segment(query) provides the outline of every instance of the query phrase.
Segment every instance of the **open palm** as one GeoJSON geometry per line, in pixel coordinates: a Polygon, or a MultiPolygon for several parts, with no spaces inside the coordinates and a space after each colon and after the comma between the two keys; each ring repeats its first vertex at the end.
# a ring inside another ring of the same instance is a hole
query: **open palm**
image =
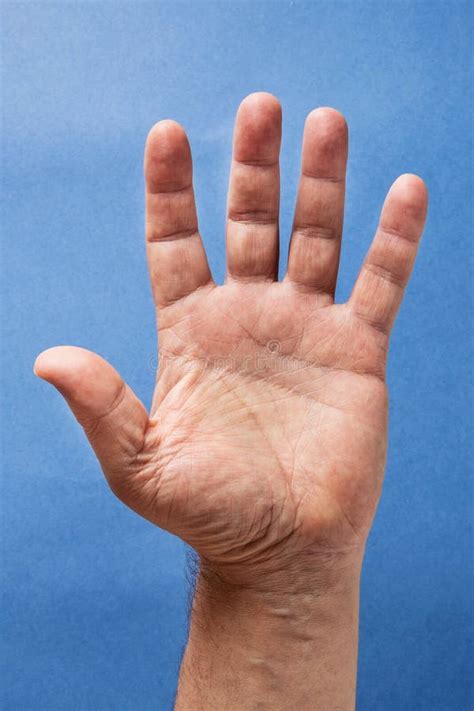
{"type": "Polygon", "coordinates": [[[227,243],[228,276],[223,286],[213,283],[199,233],[193,194],[191,156],[186,136],[178,124],[166,120],[156,125],[148,136],[145,159],[148,258],[159,328],[159,368],[150,415],[113,368],[95,354],[69,346],[45,351],[36,362],[36,373],[53,383],[65,396],[92,443],[113,491],[135,511],[190,543],[221,577],[242,583],[268,579],[270,575],[314,554],[332,558],[358,555],[362,551],[380,493],[385,458],[387,402],[384,375],[389,333],[415,258],[425,218],[427,198],[423,182],[414,175],[404,175],[395,182],[387,196],[376,235],[348,303],[334,304],[343,219],[345,166],[347,158],[347,129],[343,117],[333,109],[318,109],[308,116],[304,135],[301,174],[286,277],[278,282],[279,151],[281,134],[281,111],[277,100],[267,94],[253,94],[242,103],[237,116],[228,204],[227,243]]]}

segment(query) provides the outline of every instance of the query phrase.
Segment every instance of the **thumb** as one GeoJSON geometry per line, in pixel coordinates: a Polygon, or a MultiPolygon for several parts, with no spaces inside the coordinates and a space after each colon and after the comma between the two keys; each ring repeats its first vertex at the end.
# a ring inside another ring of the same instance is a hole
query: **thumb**
{"type": "Polygon", "coordinates": [[[46,350],[38,356],[34,366],[34,374],[54,385],[67,401],[74,415],[83,428],[99,460],[111,487],[115,489],[128,468],[135,460],[143,445],[148,419],[148,415],[144,406],[112,366],[96,354],[78,347],[63,346],[46,350]]]}

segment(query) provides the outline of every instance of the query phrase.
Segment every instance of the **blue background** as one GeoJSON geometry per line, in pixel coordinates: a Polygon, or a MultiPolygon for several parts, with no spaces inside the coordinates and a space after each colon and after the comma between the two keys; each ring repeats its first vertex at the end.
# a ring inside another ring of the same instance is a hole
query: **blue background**
{"type": "Polygon", "coordinates": [[[183,544],[131,513],[109,493],[86,441],[60,397],[31,373],[36,353],[55,344],[73,343],[96,350],[112,362],[148,405],[152,391],[155,355],[154,319],[143,248],[142,150],[147,131],[156,120],[171,116],[184,124],[192,142],[202,231],[217,280],[224,275],[223,227],[233,119],[239,101],[250,91],[267,90],[279,96],[284,109],[282,230],[285,254],[299,166],[299,148],[305,114],[317,105],[333,105],[346,115],[351,131],[345,238],[338,295],[346,298],[375,228],[383,197],[394,177],[407,170],[424,176],[431,193],[429,217],[419,259],[393,337],[388,380],[391,390],[390,450],[384,494],[368,548],[362,588],[359,709],[381,711],[469,711],[474,700],[469,687],[472,574],[469,532],[472,402],[469,396],[472,350],[469,280],[472,249],[472,14],[470,3],[452,2],[139,3],[3,3],[3,114],[4,242],[1,292],[3,316],[3,417],[2,542],[4,659],[1,708],[7,711],[163,711],[171,708],[186,629],[187,599],[183,544]]]}

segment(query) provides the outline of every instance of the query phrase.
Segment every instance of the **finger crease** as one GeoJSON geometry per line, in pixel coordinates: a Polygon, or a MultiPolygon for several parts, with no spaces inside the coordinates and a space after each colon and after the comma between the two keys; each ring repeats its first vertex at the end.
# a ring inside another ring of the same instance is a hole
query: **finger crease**
{"type": "Polygon", "coordinates": [[[320,182],[324,182],[336,184],[343,184],[345,180],[345,177],[335,176],[334,177],[328,176],[320,176],[311,173],[307,171],[302,171],[302,177],[303,177],[320,182]]]}
{"type": "Polygon", "coordinates": [[[110,407],[103,413],[94,417],[90,423],[90,424],[87,423],[83,425],[84,429],[86,433],[90,434],[95,431],[99,423],[107,417],[111,415],[121,404],[125,398],[127,390],[124,380],[123,382],[122,380],[119,390],[117,394],[114,398],[112,403],[110,407]]]}
{"type": "Polygon", "coordinates": [[[381,321],[374,319],[370,317],[366,314],[361,311],[354,310],[355,315],[362,321],[372,328],[376,331],[386,336],[388,335],[389,331],[388,325],[381,321]]]}
{"type": "Polygon", "coordinates": [[[279,164],[279,160],[273,161],[269,161],[265,159],[255,159],[241,160],[234,158],[233,161],[238,164],[241,165],[258,168],[273,168],[279,164]]]}
{"type": "Polygon", "coordinates": [[[190,229],[178,231],[162,235],[152,235],[147,238],[147,242],[151,243],[155,243],[176,241],[196,236],[199,237],[199,233],[195,228],[190,229]]]}
{"type": "Polygon", "coordinates": [[[299,225],[295,225],[293,229],[293,235],[299,235],[304,237],[308,237],[312,239],[319,239],[331,241],[339,238],[340,236],[338,232],[333,228],[320,225],[301,224],[299,225]]]}
{"type": "Polygon", "coordinates": [[[418,244],[418,236],[413,236],[391,228],[383,227],[379,225],[377,232],[382,235],[386,234],[387,235],[400,239],[413,244],[418,244]]]}
{"type": "Polygon", "coordinates": [[[405,288],[404,287],[404,280],[393,272],[383,266],[372,263],[366,263],[364,266],[365,270],[401,289],[405,288]]]}
{"type": "Polygon", "coordinates": [[[264,211],[253,211],[249,212],[241,212],[243,213],[233,212],[228,215],[228,219],[230,222],[256,225],[275,225],[278,221],[278,216],[264,211]]]}
{"type": "Polygon", "coordinates": [[[148,189],[148,194],[153,195],[167,194],[180,193],[188,191],[192,189],[192,183],[187,184],[184,186],[175,187],[178,185],[175,183],[170,183],[160,183],[159,189],[153,190],[148,189]]]}

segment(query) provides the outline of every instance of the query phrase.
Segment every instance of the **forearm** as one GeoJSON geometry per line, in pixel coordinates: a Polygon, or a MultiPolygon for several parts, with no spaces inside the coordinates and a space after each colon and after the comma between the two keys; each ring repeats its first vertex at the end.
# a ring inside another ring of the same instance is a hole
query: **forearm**
{"type": "Polygon", "coordinates": [[[214,709],[237,711],[257,709],[313,711],[347,711],[354,709],[357,657],[359,590],[359,568],[355,567],[344,580],[326,590],[300,591],[259,592],[212,583],[202,577],[198,581],[193,607],[189,639],[181,670],[176,711],[210,711],[214,709]]]}

